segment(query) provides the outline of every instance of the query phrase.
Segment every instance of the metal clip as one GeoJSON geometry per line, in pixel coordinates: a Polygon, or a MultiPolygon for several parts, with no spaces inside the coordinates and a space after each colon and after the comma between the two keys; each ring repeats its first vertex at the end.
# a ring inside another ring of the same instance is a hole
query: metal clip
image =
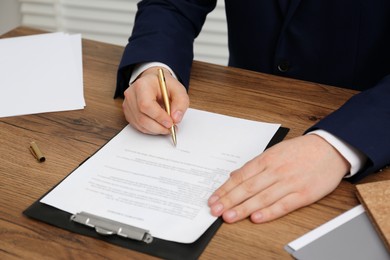
{"type": "Polygon", "coordinates": [[[80,212],[75,214],[71,216],[71,220],[75,222],[80,223],[87,226],[95,228],[96,232],[102,235],[118,235],[123,237],[140,241],[143,241],[148,244],[152,242],[154,238],[150,234],[148,230],[143,229],[118,222],[88,213],[84,212],[80,212]]]}

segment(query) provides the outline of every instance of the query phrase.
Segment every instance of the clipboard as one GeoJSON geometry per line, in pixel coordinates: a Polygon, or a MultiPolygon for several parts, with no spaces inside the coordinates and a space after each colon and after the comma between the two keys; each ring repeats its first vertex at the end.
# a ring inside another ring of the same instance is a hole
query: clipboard
{"type": "MultiPolygon", "coordinates": [[[[115,235],[103,235],[89,226],[81,224],[71,220],[72,214],[58,209],[40,202],[40,200],[60,183],[60,182],[30,206],[23,212],[24,215],[33,219],[38,220],[51,225],[57,227],[79,234],[102,240],[115,245],[147,254],[165,259],[198,259],[208,244],[223,222],[222,218],[218,218],[194,243],[188,244],[180,243],[154,238],[152,242],[148,243],[115,235]]],[[[289,131],[290,128],[280,127],[267,145],[266,149],[283,140],[289,131]]]]}

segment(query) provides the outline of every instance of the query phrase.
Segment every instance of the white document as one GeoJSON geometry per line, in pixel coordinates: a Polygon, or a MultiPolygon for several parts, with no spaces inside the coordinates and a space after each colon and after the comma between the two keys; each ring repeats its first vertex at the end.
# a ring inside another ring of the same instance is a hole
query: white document
{"type": "Polygon", "coordinates": [[[41,202],[73,214],[83,211],[134,226],[149,230],[152,236],[166,240],[184,243],[191,243],[198,239],[216,219],[210,213],[207,201],[212,192],[228,178],[230,173],[263,151],[280,126],[279,124],[272,124],[240,119],[193,109],[189,109],[177,131],[177,147],[173,146],[171,136],[155,136],[143,134],[128,126],[77,169],[41,200],[41,202]]]}
{"type": "Polygon", "coordinates": [[[83,90],[81,35],[70,35],[63,33],[47,33],[45,34],[2,39],[0,41],[0,117],[4,117],[31,114],[79,109],[83,109],[85,105],[83,90]]]}

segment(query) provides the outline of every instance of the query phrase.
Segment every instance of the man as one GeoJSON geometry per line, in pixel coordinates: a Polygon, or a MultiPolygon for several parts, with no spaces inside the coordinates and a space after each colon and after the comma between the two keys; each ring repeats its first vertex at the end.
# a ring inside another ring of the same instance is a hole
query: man
{"type": "MultiPolygon", "coordinates": [[[[339,109],[309,129],[305,135],[281,142],[263,153],[232,173],[231,177],[208,200],[212,215],[221,216],[226,222],[233,223],[249,216],[255,224],[272,220],[320,199],[334,190],[344,177],[356,181],[390,163],[390,138],[388,131],[390,124],[390,36],[390,2],[385,0],[327,0],[281,0],[269,1],[249,0],[243,1],[225,0],[229,42],[229,65],[247,69],[364,91],[351,99],[339,109]]],[[[193,54],[193,40],[200,32],[207,14],[215,8],[216,0],[144,0],[139,3],[134,29],[119,66],[116,96],[125,96],[123,106],[125,117],[132,126],[146,134],[169,134],[169,127],[181,121],[189,104],[187,90],[193,54]],[[165,67],[167,83],[170,87],[172,118],[157,104],[160,97],[156,71],[157,67],[165,67]]]]}

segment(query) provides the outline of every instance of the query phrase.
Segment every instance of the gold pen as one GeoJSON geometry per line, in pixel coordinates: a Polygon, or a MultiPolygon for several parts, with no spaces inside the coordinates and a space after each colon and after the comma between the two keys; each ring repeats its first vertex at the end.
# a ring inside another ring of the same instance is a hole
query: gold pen
{"type": "MultiPolygon", "coordinates": [[[[162,97],[164,102],[165,109],[169,116],[170,115],[171,115],[170,105],[168,93],[163,70],[160,67],[158,70],[158,75],[160,87],[162,93],[162,97]]],[[[175,129],[175,125],[172,125],[170,130],[171,132],[172,139],[175,146],[177,145],[177,142],[175,129]]]]}

